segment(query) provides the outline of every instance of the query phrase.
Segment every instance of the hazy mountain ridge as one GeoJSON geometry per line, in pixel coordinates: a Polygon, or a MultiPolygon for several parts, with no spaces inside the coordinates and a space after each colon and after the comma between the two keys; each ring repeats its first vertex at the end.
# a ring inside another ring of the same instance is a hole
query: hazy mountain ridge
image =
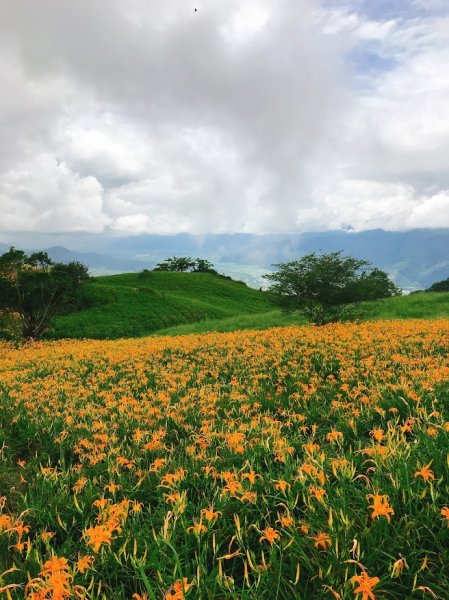
{"type": "MultiPolygon", "coordinates": [[[[310,252],[343,250],[347,254],[368,260],[378,267],[388,272],[398,285],[407,290],[423,289],[435,282],[449,277],[449,229],[420,229],[404,232],[391,232],[378,229],[363,232],[341,231],[281,234],[212,234],[197,236],[189,234],[167,235],[146,235],[119,237],[91,236],[84,240],[82,233],[68,236],[66,243],[72,247],[71,251],[60,245],[47,248],[47,252],[55,260],[63,261],[78,260],[88,265],[94,274],[138,271],[144,268],[151,268],[162,259],[175,255],[207,258],[215,264],[218,270],[257,287],[262,284],[261,275],[270,268],[273,263],[290,261],[310,252]]],[[[6,250],[8,245],[0,243],[0,251],[6,250]]]]}
{"type": "Polygon", "coordinates": [[[79,261],[88,265],[91,271],[99,274],[102,272],[132,272],[139,271],[148,267],[148,263],[137,260],[129,259],[123,259],[112,256],[105,255],[93,252],[82,252],[70,250],[61,246],[47,248],[46,251],[53,261],[62,262],[79,261]]]}

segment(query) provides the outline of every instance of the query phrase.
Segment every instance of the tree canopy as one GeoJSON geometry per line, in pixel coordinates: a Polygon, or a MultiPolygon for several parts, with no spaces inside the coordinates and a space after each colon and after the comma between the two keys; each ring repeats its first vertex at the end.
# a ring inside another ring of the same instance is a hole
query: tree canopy
{"type": "Polygon", "coordinates": [[[429,292],[448,292],[449,290],[449,277],[448,279],[439,281],[434,283],[428,288],[424,291],[429,292]]]}
{"type": "Polygon", "coordinates": [[[175,257],[165,259],[163,262],[157,264],[155,271],[189,272],[201,272],[216,273],[214,266],[211,262],[206,259],[199,258],[193,259],[190,257],[175,257]]]}
{"type": "Polygon", "coordinates": [[[387,274],[376,268],[372,268],[368,261],[344,255],[340,251],[324,254],[313,253],[304,256],[300,259],[286,263],[275,264],[277,271],[263,276],[271,282],[270,290],[286,310],[302,310],[307,318],[313,322],[319,324],[350,318],[354,315],[354,306],[361,301],[387,297],[401,293],[399,289],[389,278],[387,274]]]}
{"type": "Polygon", "coordinates": [[[85,285],[89,279],[88,268],[81,263],[73,261],[66,264],[52,261],[46,252],[35,252],[28,255],[23,251],[11,247],[9,251],[0,256],[0,309],[4,322],[14,320],[19,322],[20,335],[24,338],[40,338],[48,328],[52,317],[56,314],[74,309],[78,307],[85,302],[85,285]]]}

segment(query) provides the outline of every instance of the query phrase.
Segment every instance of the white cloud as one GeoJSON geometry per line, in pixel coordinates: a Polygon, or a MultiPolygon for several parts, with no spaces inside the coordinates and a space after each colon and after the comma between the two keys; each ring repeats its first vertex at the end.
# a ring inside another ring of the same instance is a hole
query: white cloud
{"type": "Polygon", "coordinates": [[[0,186],[1,230],[151,232],[283,231],[338,228],[344,223],[361,230],[373,227],[397,228],[441,225],[447,217],[434,218],[437,212],[446,213],[449,182],[449,15],[427,11],[425,15],[365,17],[359,2],[336,2],[333,9],[320,8],[319,0],[211,0],[196,11],[183,0],[96,0],[90,3],[23,0],[16,3],[0,0],[0,84],[11,93],[0,95],[0,186]]]}
{"type": "Polygon", "coordinates": [[[420,200],[407,217],[406,228],[415,228],[428,227],[432,228],[449,227],[449,190],[445,190],[433,195],[422,198],[420,200]]]}
{"type": "Polygon", "coordinates": [[[326,160],[329,167],[320,183],[317,171],[314,176],[315,184],[311,190],[312,199],[308,208],[299,212],[296,226],[306,229],[322,229],[327,219],[327,228],[339,228],[346,223],[359,230],[379,227],[391,230],[449,226],[449,212],[447,204],[449,185],[449,107],[446,100],[449,95],[449,18],[445,16],[434,16],[424,18],[399,21],[385,38],[381,39],[377,47],[379,55],[395,60],[388,70],[370,76],[364,73],[364,84],[353,96],[347,111],[337,115],[326,152],[326,160]]]}
{"type": "MultiPolygon", "coordinates": [[[[255,36],[261,33],[265,29],[268,24],[269,20],[274,18],[273,10],[259,2],[249,1],[242,5],[233,13],[231,10],[231,16],[220,29],[220,31],[228,43],[233,44],[242,44],[251,42],[255,36]]],[[[272,8],[276,8],[274,2],[272,8]]]]}
{"type": "Polygon", "coordinates": [[[434,228],[449,227],[449,190],[432,193],[431,192],[419,194],[412,185],[393,183],[380,183],[373,180],[343,180],[326,189],[322,188],[316,191],[319,200],[308,209],[299,213],[297,223],[299,229],[307,228],[320,229],[323,225],[322,214],[327,215],[327,228],[335,230],[348,227],[356,231],[380,228],[391,231],[398,231],[419,228],[434,228]]]}
{"type": "Polygon", "coordinates": [[[328,35],[338,35],[342,34],[346,36],[349,34],[356,40],[367,41],[378,41],[385,40],[397,26],[397,21],[394,19],[389,19],[385,21],[380,21],[364,17],[355,11],[342,7],[331,9],[322,9],[315,12],[315,20],[321,24],[324,33],[328,35]]]}
{"type": "Polygon", "coordinates": [[[103,188],[93,176],[81,177],[69,169],[65,163],[57,163],[51,155],[39,155],[28,162],[20,164],[13,170],[5,172],[0,181],[0,205],[2,209],[2,225],[6,231],[21,231],[26,230],[46,232],[69,231],[79,231],[83,230],[101,232],[109,221],[103,211],[103,188]]]}

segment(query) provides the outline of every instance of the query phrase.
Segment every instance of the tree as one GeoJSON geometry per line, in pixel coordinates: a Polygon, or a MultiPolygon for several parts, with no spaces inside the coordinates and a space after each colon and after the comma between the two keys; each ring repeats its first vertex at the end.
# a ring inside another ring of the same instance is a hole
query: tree
{"type": "Polygon", "coordinates": [[[317,324],[321,324],[353,318],[355,314],[355,308],[360,301],[390,296],[400,293],[399,289],[389,280],[388,275],[378,269],[371,269],[368,261],[345,256],[340,251],[326,254],[309,254],[295,261],[273,265],[279,270],[263,276],[271,282],[270,290],[286,311],[302,310],[308,319],[317,324]]]}
{"type": "Polygon", "coordinates": [[[174,257],[166,259],[162,263],[158,263],[154,271],[186,272],[203,272],[216,273],[211,262],[205,259],[198,258],[194,259],[190,257],[174,257]]]}
{"type": "Polygon", "coordinates": [[[166,259],[162,262],[157,264],[155,271],[160,271],[183,272],[190,271],[194,268],[195,264],[192,258],[188,257],[178,257],[174,256],[174,257],[166,259]]]}
{"type": "Polygon", "coordinates": [[[45,252],[38,252],[28,255],[23,251],[11,247],[9,251],[0,256],[0,310],[3,316],[3,323],[14,318],[19,321],[21,336],[25,338],[39,339],[49,327],[50,321],[54,315],[63,313],[77,308],[85,302],[85,285],[90,279],[87,266],[75,261],[66,264],[53,262],[45,252]]]}
{"type": "Polygon", "coordinates": [[[425,292],[448,292],[449,290],[449,277],[448,279],[440,281],[433,283],[430,287],[425,290],[425,292]]]}
{"type": "Polygon", "coordinates": [[[206,259],[198,258],[196,258],[194,262],[194,269],[193,267],[194,272],[205,272],[215,274],[217,274],[217,272],[214,268],[214,266],[211,262],[206,259]]]}
{"type": "Polygon", "coordinates": [[[401,291],[399,287],[390,280],[388,274],[376,268],[374,268],[368,273],[363,272],[359,281],[359,287],[361,296],[360,300],[373,300],[381,298],[385,298],[393,296],[400,295],[401,291]]]}

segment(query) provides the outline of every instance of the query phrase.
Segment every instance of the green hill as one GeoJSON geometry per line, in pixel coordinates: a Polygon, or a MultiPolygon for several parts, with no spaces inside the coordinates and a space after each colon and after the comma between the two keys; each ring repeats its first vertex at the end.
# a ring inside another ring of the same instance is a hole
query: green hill
{"type": "MultiPolygon", "coordinates": [[[[213,331],[231,331],[241,329],[258,329],[304,323],[304,319],[300,313],[285,315],[273,305],[270,294],[249,288],[243,283],[205,273],[148,272],[144,276],[136,273],[98,277],[94,278],[89,290],[91,306],[78,312],[54,319],[54,328],[47,334],[47,338],[106,338],[135,337],[153,334],[162,335],[175,335],[213,331]]],[[[363,318],[369,320],[387,319],[449,318],[449,293],[420,293],[370,302],[363,304],[363,318]]]]}
{"type": "Polygon", "coordinates": [[[381,319],[389,320],[396,319],[428,319],[449,318],[449,292],[420,292],[404,296],[400,296],[368,302],[364,304],[366,319],[381,319]]]}
{"type": "MultiPolygon", "coordinates": [[[[414,319],[449,319],[449,293],[423,293],[383,299],[362,304],[361,317],[365,320],[391,320],[414,319]]],[[[283,314],[280,310],[276,310],[272,307],[271,311],[255,314],[244,314],[231,318],[215,320],[206,320],[194,323],[176,325],[163,330],[157,333],[163,335],[180,335],[192,333],[201,333],[209,331],[225,332],[241,329],[258,329],[295,324],[305,324],[305,320],[301,313],[283,314]]]]}
{"type": "Polygon", "coordinates": [[[57,317],[47,337],[56,338],[112,338],[141,336],[176,325],[194,323],[200,321],[230,319],[244,315],[251,315],[273,311],[269,293],[251,289],[243,283],[231,280],[226,277],[203,273],[148,272],[140,275],[136,273],[95,277],[89,288],[90,307],[69,315],[57,317]]]}

